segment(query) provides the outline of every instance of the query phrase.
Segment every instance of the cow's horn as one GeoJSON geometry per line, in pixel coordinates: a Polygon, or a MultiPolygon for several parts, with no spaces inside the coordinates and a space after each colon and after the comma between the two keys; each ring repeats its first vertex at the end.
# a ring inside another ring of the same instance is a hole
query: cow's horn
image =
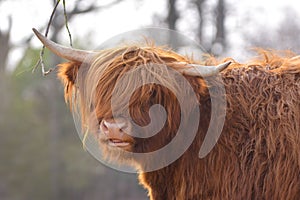
{"type": "Polygon", "coordinates": [[[194,76],[198,76],[207,77],[212,76],[217,74],[228,67],[231,63],[231,61],[227,61],[227,62],[220,64],[216,66],[206,66],[194,64],[188,64],[189,68],[180,69],[180,72],[186,75],[194,76]]]}
{"type": "Polygon", "coordinates": [[[87,51],[75,49],[63,46],[56,43],[50,40],[44,36],[39,32],[35,29],[33,28],[32,30],[39,39],[47,48],[58,56],[71,61],[84,62],[87,57],[93,56],[97,53],[92,51],[87,51]]]}

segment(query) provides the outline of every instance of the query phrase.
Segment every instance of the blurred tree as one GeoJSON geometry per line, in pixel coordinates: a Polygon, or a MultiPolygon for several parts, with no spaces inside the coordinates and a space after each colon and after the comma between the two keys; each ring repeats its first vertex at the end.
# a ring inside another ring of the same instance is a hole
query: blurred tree
{"type": "Polygon", "coordinates": [[[200,42],[201,44],[204,39],[204,33],[203,35],[204,29],[204,4],[205,0],[194,0],[194,5],[195,3],[198,12],[197,12],[199,17],[199,21],[197,33],[198,35],[198,39],[200,42]]]}
{"type": "MultiPolygon", "coordinates": [[[[10,84],[9,83],[10,79],[8,79],[8,75],[5,70],[6,70],[6,68],[9,52],[11,50],[10,37],[12,25],[12,19],[10,16],[8,19],[8,27],[6,31],[1,29],[2,28],[0,25],[0,95],[0,149],[0,159],[4,153],[5,155],[5,149],[4,147],[6,143],[6,139],[9,139],[9,136],[5,135],[1,136],[4,132],[4,128],[6,125],[7,114],[9,111],[10,102],[11,96],[10,84]]],[[[6,180],[4,179],[0,176],[0,198],[1,200],[1,195],[6,196],[7,194],[7,189],[6,180]]],[[[0,172],[1,170],[1,165],[0,167],[0,172]]]]}
{"type": "Polygon", "coordinates": [[[216,9],[216,23],[215,21],[216,32],[215,36],[213,40],[213,46],[212,48],[213,53],[217,54],[221,54],[224,50],[225,47],[226,49],[226,38],[225,23],[226,15],[225,10],[226,12],[226,7],[225,0],[218,0],[218,3],[216,9]],[[214,48],[219,48],[217,49],[213,49],[214,48]]]}
{"type": "Polygon", "coordinates": [[[176,23],[179,17],[179,14],[176,8],[176,0],[168,0],[168,15],[166,20],[168,25],[168,28],[174,30],[176,30],[176,23]]]}
{"type": "Polygon", "coordinates": [[[10,43],[10,37],[12,25],[12,20],[11,15],[8,19],[8,28],[5,32],[5,30],[1,30],[2,27],[0,25],[0,61],[1,59],[0,66],[0,76],[4,74],[7,63],[8,58],[8,54],[12,47],[10,43]]]}
{"type": "MultiPolygon", "coordinates": [[[[177,29],[176,25],[177,21],[179,18],[179,13],[176,7],[176,4],[177,0],[168,0],[168,12],[166,20],[168,28],[172,30],[176,30],[177,29]]],[[[169,44],[172,44],[174,46],[178,46],[180,42],[177,37],[176,35],[171,35],[169,39],[169,44]]]]}
{"type": "Polygon", "coordinates": [[[7,65],[9,52],[12,48],[12,46],[10,43],[10,38],[12,26],[12,20],[11,16],[9,17],[8,18],[8,26],[7,30],[3,30],[1,29],[2,27],[0,25],[0,92],[1,94],[5,94],[4,91],[7,91],[6,95],[2,95],[0,109],[0,122],[4,120],[2,118],[5,116],[2,114],[1,116],[1,113],[5,113],[8,106],[9,96],[9,92],[7,89],[6,77],[7,75],[5,70],[7,65]]]}
{"type": "Polygon", "coordinates": [[[222,54],[225,50],[226,46],[226,32],[225,28],[226,12],[226,5],[225,0],[218,0],[216,4],[213,9],[215,11],[209,13],[204,10],[209,10],[208,7],[213,5],[206,3],[208,1],[204,0],[193,0],[192,2],[195,6],[197,8],[197,12],[199,17],[198,29],[197,33],[198,37],[197,37],[200,42],[200,44],[204,45],[205,49],[210,53],[215,54],[213,55],[218,55],[222,54]],[[209,17],[205,15],[211,15],[213,20],[211,24],[213,28],[210,30],[212,30],[209,34],[205,34],[205,30],[206,32],[208,30],[204,27],[211,23],[208,23],[209,17]]]}

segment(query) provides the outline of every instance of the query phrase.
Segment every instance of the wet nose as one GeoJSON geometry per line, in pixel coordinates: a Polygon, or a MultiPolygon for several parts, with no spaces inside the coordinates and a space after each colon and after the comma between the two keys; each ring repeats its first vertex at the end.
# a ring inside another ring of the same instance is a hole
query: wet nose
{"type": "Polygon", "coordinates": [[[116,137],[118,137],[124,134],[124,130],[127,126],[125,122],[116,122],[112,120],[102,120],[101,124],[100,122],[100,127],[103,132],[106,136],[111,138],[116,137]]]}

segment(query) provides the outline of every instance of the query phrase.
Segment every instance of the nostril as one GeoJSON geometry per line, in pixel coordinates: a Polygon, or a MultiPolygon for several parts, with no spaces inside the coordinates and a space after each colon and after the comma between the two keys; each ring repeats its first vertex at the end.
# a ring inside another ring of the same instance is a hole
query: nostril
{"type": "Polygon", "coordinates": [[[128,129],[128,125],[125,123],[120,123],[118,124],[117,125],[119,129],[119,132],[123,132],[121,133],[126,132],[126,129],[128,129]]]}
{"type": "Polygon", "coordinates": [[[102,120],[100,126],[102,130],[103,131],[105,132],[108,131],[108,127],[106,123],[108,123],[103,120],[103,122],[102,120]]]}

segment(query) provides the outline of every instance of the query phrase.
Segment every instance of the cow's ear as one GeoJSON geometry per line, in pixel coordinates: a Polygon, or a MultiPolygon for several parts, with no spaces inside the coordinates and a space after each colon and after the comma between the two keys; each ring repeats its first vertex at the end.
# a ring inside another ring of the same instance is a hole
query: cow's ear
{"type": "Polygon", "coordinates": [[[77,62],[67,62],[58,65],[58,73],[57,75],[64,85],[64,92],[66,100],[69,101],[72,94],[72,91],[74,87],[79,69],[81,65],[81,63],[77,62]]]}
{"type": "Polygon", "coordinates": [[[58,65],[58,77],[64,84],[68,84],[69,83],[74,84],[77,77],[78,70],[81,64],[82,63],[74,62],[65,62],[67,63],[62,63],[58,65]]]}

